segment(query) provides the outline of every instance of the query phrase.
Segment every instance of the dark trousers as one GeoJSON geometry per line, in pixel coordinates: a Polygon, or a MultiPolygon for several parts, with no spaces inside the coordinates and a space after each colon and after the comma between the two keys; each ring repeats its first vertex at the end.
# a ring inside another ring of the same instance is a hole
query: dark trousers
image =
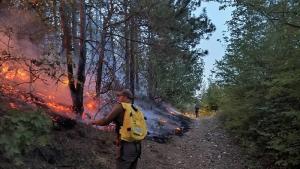
{"type": "Polygon", "coordinates": [[[199,109],[195,109],[195,116],[198,117],[199,109]]]}
{"type": "Polygon", "coordinates": [[[139,142],[131,142],[121,141],[119,149],[119,155],[117,158],[116,169],[136,169],[137,167],[138,158],[140,157],[141,151],[141,143],[139,142]]]}

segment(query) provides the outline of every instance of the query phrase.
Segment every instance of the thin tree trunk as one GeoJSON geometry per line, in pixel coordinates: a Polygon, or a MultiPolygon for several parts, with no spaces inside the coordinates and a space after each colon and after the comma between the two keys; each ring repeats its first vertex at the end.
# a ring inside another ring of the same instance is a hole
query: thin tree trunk
{"type": "MultiPolygon", "coordinates": [[[[129,54],[130,58],[130,89],[133,94],[134,97],[135,91],[135,61],[135,42],[131,41],[130,42],[130,56],[129,54]]],[[[135,22],[134,18],[131,18],[130,23],[131,23],[130,26],[130,38],[131,40],[134,39],[134,36],[136,32],[135,26],[135,22]]]]}
{"type": "Polygon", "coordinates": [[[78,37],[78,32],[79,32],[78,28],[77,24],[78,26],[78,18],[79,20],[77,12],[78,8],[77,6],[78,6],[77,0],[73,2],[71,6],[72,6],[72,12],[71,10],[72,16],[72,23],[71,27],[72,33],[72,48],[75,62],[79,56],[79,43],[77,38],[75,37],[78,37]]]}
{"type": "MultiPolygon", "coordinates": [[[[154,65],[155,59],[153,55],[151,55],[149,56],[148,65],[148,94],[149,98],[154,98],[156,94],[155,93],[155,86],[156,82],[154,81],[156,81],[154,71],[154,65]]],[[[152,41],[151,39],[153,38],[151,33],[149,33],[148,38],[148,40],[149,38],[151,42],[152,41]]]]}
{"type": "Polygon", "coordinates": [[[115,50],[114,39],[112,35],[113,35],[113,29],[110,29],[111,39],[110,38],[111,44],[111,55],[113,60],[112,67],[112,75],[113,83],[115,84],[116,81],[116,77],[117,63],[115,54],[115,50]]]}
{"type": "Polygon", "coordinates": [[[102,31],[101,36],[99,54],[99,59],[97,67],[97,71],[96,86],[96,96],[99,97],[101,93],[102,84],[102,80],[103,66],[105,52],[106,40],[107,30],[104,28],[102,31]]]}
{"type": "Polygon", "coordinates": [[[53,0],[53,12],[52,10],[53,14],[54,24],[55,32],[59,32],[58,29],[58,23],[57,8],[57,1],[55,0],[53,0]]]}
{"type": "Polygon", "coordinates": [[[103,70],[103,66],[105,55],[105,50],[106,42],[109,26],[110,21],[113,13],[113,5],[111,0],[108,9],[108,14],[103,20],[103,27],[101,35],[99,54],[99,59],[97,67],[96,87],[96,97],[99,97],[101,93],[102,83],[103,70]]]}
{"type": "MultiPolygon", "coordinates": [[[[138,92],[140,90],[139,81],[139,56],[141,56],[137,53],[139,53],[138,50],[138,43],[135,43],[135,72],[134,70],[135,74],[135,87],[138,92]]],[[[134,34],[134,40],[138,40],[139,29],[138,29],[137,25],[135,25],[134,34]]],[[[137,24],[136,22],[135,24],[137,24]]]]}
{"type": "Polygon", "coordinates": [[[152,60],[154,58],[150,57],[148,65],[148,94],[150,98],[154,98],[155,94],[154,93],[155,80],[154,75],[153,69],[154,71],[152,60]]]}
{"type": "Polygon", "coordinates": [[[139,71],[139,63],[137,55],[136,54],[135,61],[135,86],[137,87],[135,87],[138,92],[140,90],[139,79],[139,73],[138,75],[139,71]]]}
{"type": "Polygon", "coordinates": [[[129,47],[129,39],[128,41],[129,37],[128,33],[129,31],[129,26],[128,26],[129,24],[127,19],[128,17],[128,11],[127,13],[128,7],[128,0],[124,0],[124,9],[125,13],[124,17],[125,23],[124,30],[124,34],[125,50],[125,84],[126,88],[129,88],[130,86],[130,64],[129,47]]]}
{"type": "Polygon", "coordinates": [[[33,91],[33,85],[32,87],[33,83],[33,78],[32,65],[32,61],[30,62],[29,71],[30,80],[29,85],[29,94],[31,95],[33,91]]]}

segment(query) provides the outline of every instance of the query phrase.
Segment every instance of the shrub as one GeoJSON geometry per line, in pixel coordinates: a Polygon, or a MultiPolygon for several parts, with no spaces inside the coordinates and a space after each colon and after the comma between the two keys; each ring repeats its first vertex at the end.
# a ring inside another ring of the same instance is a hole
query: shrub
{"type": "Polygon", "coordinates": [[[43,112],[39,111],[29,112],[24,112],[15,110],[13,111],[9,111],[7,114],[0,118],[0,150],[6,158],[12,161],[18,165],[22,164],[22,156],[27,152],[38,146],[42,146],[47,144],[48,140],[48,135],[47,135],[50,131],[51,121],[43,112]]]}

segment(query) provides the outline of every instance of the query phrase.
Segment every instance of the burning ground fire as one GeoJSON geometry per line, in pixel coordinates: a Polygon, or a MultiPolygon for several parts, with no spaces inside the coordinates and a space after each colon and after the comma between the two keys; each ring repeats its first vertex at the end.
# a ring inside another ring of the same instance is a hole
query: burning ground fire
{"type": "Polygon", "coordinates": [[[4,64],[0,67],[2,67],[0,72],[0,76],[1,74],[5,79],[10,80],[15,80],[28,81],[30,80],[30,76],[29,73],[22,68],[20,68],[14,69],[9,66],[10,65],[4,64]]]}
{"type": "MultiPolygon", "coordinates": [[[[57,95],[58,91],[56,91],[50,87],[44,87],[42,91],[34,91],[32,94],[31,91],[27,93],[24,90],[22,95],[20,84],[25,84],[29,85],[30,81],[30,73],[23,68],[15,65],[10,65],[7,63],[3,63],[5,64],[0,65],[0,80],[6,83],[1,83],[1,87],[6,95],[14,95],[23,100],[29,103],[33,103],[28,93],[31,95],[35,95],[36,97],[41,98],[38,102],[46,106],[52,110],[52,111],[65,114],[68,117],[73,117],[72,109],[71,106],[61,103],[57,102],[57,97],[54,95],[57,95]]],[[[93,112],[97,111],[97,106],[96,102],[92,98],[93,94],[87,91],[86,97],[88,101],[84,105],[86,111],[93,112]]],[[[62,90],[68,91],[68,83],[70,82],[65,78],[60,81],[63,83],[59,83],[59,88],[62,88],[62,90]]],[[[18,106],[11,104],[11,108],[15,109],[18,106]]],[[[70,96],[64,96],[63,98],[67,100],[71,100],[66,98],[70,96]]]]}
{"type": "MultiPolygon", "coordinates": [[[[8,64],[2,64],[0,67],[0,81],[6,82],[0,84],[0,89],[3,94],[21,99],[28,103],[40,105],[48,108],[60,115],[73,119],[77,118],[73,112],[72,113],[71,99],[67,91],[69,91],[68,84],[69,82],[66,78],[59,81],[62,82],[57,84],[57,87],[49,86],[45,86],[41,87],[42,85],[38,84],[34,86],[35,83],[33,83],[33,92],[29,91],[28,93],[28,89],[30,78],[30,73],[23,68],[16,68],[16,66],[11,66],[8,64]],[[26,86],[22,88],[19,86],[12,86],[15,84],[21,84],[26,86]],[[58,94],[63,97],[60,99],[58,99],[58,94]],[[35,90],[36,87],[40,90],[35,90]],[[67,103],[63,101],[70,101],[67,103]]],[[[154,133],[150,137],[156,138],[160,138],[164,139],[168,135],[172,134],[179,135],[183,135],[183,128],[182,119],[175,117],[180,113],[175,110],[171,105],[165,105],[166,110],[161,109],[159,110],[144,110],[147,118],[151,117],[147,122],[149,126],[150,133],[154,133]],[[161,113],[165,112],[166,114],[161,113]]],[[[84,101],[84,109],[85,111],[82,116],[83,120],[94,119],[97,114],[99,107],[99,102],[93,99],[96,93],[90,92],[85,92],[84,101]]],[[[98,127],[98,129],[109,132],[113,132],[115,127],[114,125],[110,125],[105,127],[98,127]]],[[[19,106],[11,102],[10,107],[13,109],[17,109],[19,106]]]]}

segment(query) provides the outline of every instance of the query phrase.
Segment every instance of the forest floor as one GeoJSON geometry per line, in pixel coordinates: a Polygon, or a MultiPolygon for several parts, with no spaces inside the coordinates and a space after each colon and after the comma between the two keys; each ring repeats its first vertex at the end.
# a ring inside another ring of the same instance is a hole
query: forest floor
{"type": "MultiPolygon", "coordinates": [[[[141,158],[138,164],[138,169],[228,169],[244,169],[248,168],[244,162],[246,158],[242,153],[239,148],[227,135],[219,125],[218,121],[214,118],[203,119],[195,120],[190,130],[182,136],[174,136],[164,144],[148,140],[143,141],[143,149],[141,158]]],[[[58,130],[53,133],[54,138],[50,145],[43,148],[37,149],[26,155],[23,166],[17,167],[8,162],[2,162],[0,157],[0,169],[14,169],[18,168],[39,169],[101,169],[115,169],[114,153],[114,145],[112,144],[114,137],[114,133],[105,133],[83,125],[77,125],[75,129],[67,130],[58,130]]]]}
{"type": "Polygon", "coordinates": [[[181,137],[174,137],[166,144],[160,144],[150,141],[144,141],[144,148],[139,166],[142,169],[244,169],[248,168],[246,162],[246,157],[232,139],[228,135],[220,125],[219,121],[214,117],[210,118],[205,118],[194,120],[191,129],[181,137]]]}
{"type": "MultiPolygon", "coordinates": [[[[247,156],[243,154],[239,147],[227,133],[223,129],[220,122],[215,117],[207,118],[193,119],[189,130],[181,136],[173,136],[165,143],[158,143],[150,139],[144,140],[142,144],[143,148],[142,154],[138,164],[138,169],[247,169],[247,156]]],[[[115,137],[115,133],[104,132],[83,124],[77,124],[75,128],[69,129],[55,127],[51,133],[51,138],[48,146],[36,148],[24,155],[24,164],[21,166],[16,166],[2,155],[0,150],[0,169],[91,169],[115,169],[115,148],[113,141],[115,137]]],[[[4,104],[15,101],[5,98],[5,101],[0,98],[1,107],[0,112],[0,116],[5,110],[4,104]]]]}

